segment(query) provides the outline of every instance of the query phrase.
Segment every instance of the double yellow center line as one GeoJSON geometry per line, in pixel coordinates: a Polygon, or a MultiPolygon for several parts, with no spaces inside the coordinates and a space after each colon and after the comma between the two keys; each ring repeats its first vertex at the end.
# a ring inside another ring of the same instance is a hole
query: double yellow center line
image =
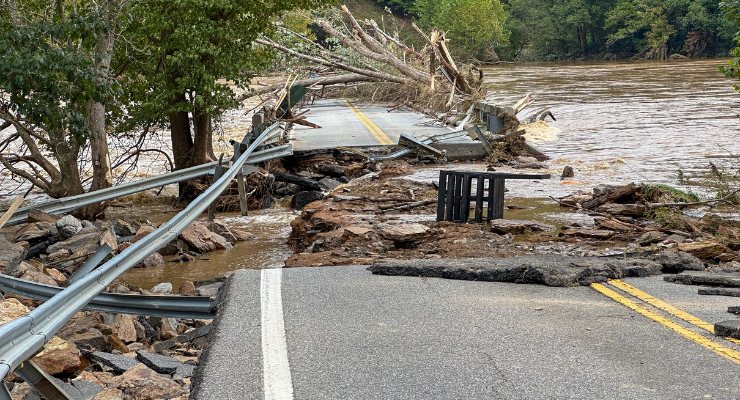
{"type": "Polygon", "coordinates": [[[349,101],[345,100],[348,106],[353,113],[361,122],[376,139],[382,145],[395,145],[395,143],[375,124],[363,113],[358,109],[349,101]]]}
{"type": "MultiPolygon", "coordinates": [[[[732,348],[725,346],[706,336],[699,334],[660,314],[645,307],[602,284],[595,283],[590,286],[606,296],[632,310],[672,330],[680,335],[701,345],[722,356],[740,364],[740,352],[732,348]]],[[[645,303],[714,335],[714,329],[713,325],[650,295],[620,280],[610,280],[607,285],[618,289],[640,300],[645,303]]],[[[740,344],[740,340],[729,338],[724,338],[732,343],[740,344]]]]}

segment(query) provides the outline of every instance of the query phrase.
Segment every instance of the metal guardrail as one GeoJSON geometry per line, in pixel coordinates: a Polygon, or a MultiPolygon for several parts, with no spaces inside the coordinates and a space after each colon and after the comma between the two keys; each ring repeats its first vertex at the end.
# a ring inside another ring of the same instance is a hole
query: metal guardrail
{"type": "MultiPolygon", "coordinates": [[[[188,319],[211,319],[215,317],[215,306],[209,297],[199,296],[176,296],[121,294],[101,293],[94,297],[83,309],[115,313],[121,313],[139,315],[188,319]]],[[[62,292],[64,288],[45,285],[5,275],[0,274],[0,291],[44,301],[62,292]]]]}
{"type": "MultiPolygon", "coordinates": [[[[29,212],[33,210],[39,210],[51,213],[62,214],[82,207],[151,189],[182,181],[194,179],[205,175],[212,174],[218,162],[212,162],[160,175],[134,181],[111,187],[66,198],[54,199],[20,208],[8,221],[8,225],[14,225],[26,221],[29,212]]],[[[288,144],[256,152],[245,162],[250,164],[263,162],[272,159],[287,156],[293,154],[292,145],[288,144]]]]}
{"type": "MultiPolygon", "coordinates": [[[[438,142],[449,140],[459,137],[465,136],[467,134],[464,130],[462,131],[457,131],[445,133],[433,136],[426,139],[419,141],[422,143],[428,145],[438,142]]],[[[409,148],[405,148],[383,156],[377,156],[371,158],[375,161],[380,161],[391,160],[396,159],[413,152],[413,149],[409,148]]]]}
{"type": "MultiPolygon", "coordinates": [[[[267,129],[233,162],[231,167],[205,191],[189,204],[186,208],[160,227],[66,288],[26,315],[0,326],[0,380],[44,348],[43,347],[74,314],[81,310],[119,276],[174,239],[210,205],[221,194],[240,171],[242,166],[252,153],[279,124],[274,124],[267,129]]],[[[0,399],[10,398],[5,385],[0,386],[0,399]]],[[[67,397],[62,391],[53,397],[67,397]]],[[[30,363],[25,363],[23,369],[30,363]]]]}

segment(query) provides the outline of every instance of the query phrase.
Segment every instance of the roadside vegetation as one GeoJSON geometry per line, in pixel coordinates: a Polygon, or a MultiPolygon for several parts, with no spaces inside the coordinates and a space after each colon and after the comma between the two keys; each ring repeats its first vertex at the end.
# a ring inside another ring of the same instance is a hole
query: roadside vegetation
{"type": "Polygon", "coordinates": [[[455,47],[468,48],[470,57],[476,57],[492,46],[501,58],[508,61],[639,58],[665,59],[675,54],[693,58],[727,56],[732,46],[736,25],[736,1],[725,2],[728,14],[724,14],[718,2],[706,0],[600,0],[444,0],[440,1],[418,0],[376,0],[382,5],[398,15],[419,20],[424,24],[432,23],[448,31],[455,47]]]}

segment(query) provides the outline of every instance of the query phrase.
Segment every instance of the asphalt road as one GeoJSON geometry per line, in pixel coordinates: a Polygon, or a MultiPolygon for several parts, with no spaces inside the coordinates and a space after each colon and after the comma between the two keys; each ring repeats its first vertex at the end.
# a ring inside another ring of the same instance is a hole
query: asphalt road
{"type": "MultiPolygon", "coordinates": [[[[296,151],[302,151],[343,147],[368,147],[392,145],[397,145],[400,134],[404,133],[421,138],[449,132],[448,128],[440,127],[434,127],[419,125],[428,119],[417,113],[397,110],[389,113],[386,108],[377,105],[355,104],[339,99],[320,100],[313,104],[305,106],[311,111],[307,114],[307,120],[321,126],[319,129],[302,126],[296,126],[293,131],[291,141],[296,151]]],[[[470,141],[466,137],[461,140],[470,141]]]]}
{"type": "MultiPolygon", "coordinates": [[[[333,267],[313,269],[293,269],[266,271],[244,270],[234,273],[211,343],[194,384],[194,398],[199,399],[553,399],[740,399],[740,365],[588,287],[566,288],[372,275],[362,267],[333,267]]],[[[696,288],[665,283],[658,278],[628,280],[629,284],[710,321],[733,318],[725,312],[727,305],[736,305],[738,299],[696,296],[696,288]]],[[[740,346],[706,335],[706,339],[738,352],[740,346]]],[[[700,331],[686,322],[681,324],[689,329],[700,331]]]]}

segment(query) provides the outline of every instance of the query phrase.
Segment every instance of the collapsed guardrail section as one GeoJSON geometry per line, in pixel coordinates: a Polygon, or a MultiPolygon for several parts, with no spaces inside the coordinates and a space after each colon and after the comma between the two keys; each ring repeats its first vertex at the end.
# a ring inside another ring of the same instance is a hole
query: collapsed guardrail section
{"type": "MultiPolygon", "coordinates": [[[[280,127],[277,123],[264,130],[243,153],[239,154],[240,146],[235,146],[235,158],[228,169],[204,192],[189,204],[186,208],[160,227],[86,275],[80,278],[26,315],[4,325],[0,326],[0,380],[14,371],[46,399],[65,399],[69,398],[45,373],[28,360],[43,349],[44,345],[79,311],[84,308],[109,285],[122,274],[174,239],[192,222],[207,209],[228,186],[237,175],[254,151],[258,147],[280,127]]],[[[0,386],[0,400],[12,399],[3,382],[0,386]]],[[[122,195],[118,192],[113,198],[122,195]]]]}

